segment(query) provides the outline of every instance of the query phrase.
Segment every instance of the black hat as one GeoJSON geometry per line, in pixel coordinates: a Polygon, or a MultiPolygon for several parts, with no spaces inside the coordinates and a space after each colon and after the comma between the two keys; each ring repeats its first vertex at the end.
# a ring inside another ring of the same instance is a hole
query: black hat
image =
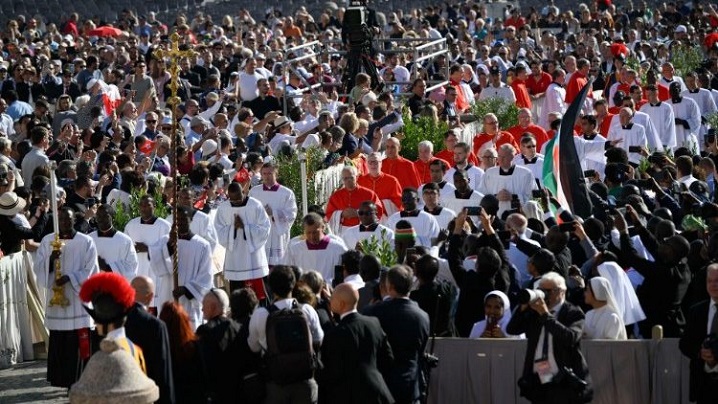
{"type": "Polygon", "coordinates": [[[500,71],[498,67],[496,66],[492,66],[489,71],[490,75],[496,75],[500,74],[500,71]]]}

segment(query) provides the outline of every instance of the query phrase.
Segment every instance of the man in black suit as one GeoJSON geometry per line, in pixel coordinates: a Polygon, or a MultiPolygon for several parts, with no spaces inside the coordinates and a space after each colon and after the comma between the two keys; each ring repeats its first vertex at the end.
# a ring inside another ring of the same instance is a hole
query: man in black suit
{"type": "Polygon", "coordinates": [[[46,85],[46,90],[50,99],[56,99],[63,95],[69,95],[74,102],[78,97],[82,95],[82,92],[78,84],[73,80],[72,73],[70,70],[64,70],[62,74],[62,80],[60,84],[53,83],[46,85]]]}
{"type": "Polygon", "coordinates": [[[321,355],[324,367],[317,376],[320,391],[319,395],[320,403],[335,403],[347,401],[355,404],[372,403],[393,403],[394,401],[380,370],[388,370],[393,360],[392,352],[387,337],[376,318],[365,316],[357,312],[358,293],[351,284],[343,283],[336,287],[331,298],[331,310],[341,318],[337,326],[327,332],[322,344],[321,355]]]}
{"type": "Polygon", "coordinates": [[[387,334],[395,359],[394,364],[389,372],[385,376],[387,384],[397,404],[414,403],[420,398],[420,361],[425,350],[429,335],[429,316],[408,298],[412,283],[412,273],[406,266],[398,265],[393,267],[387,272],[385,284],[388,299],[366,308],[364,314],[378,318],[383,329],[387,334]]]}
{"type": "Polygon", "coordinates": [[[716,344],[704,344],[710,336],[714,341],[718,334],[718,264],[711,264],[706,268],[707,278],[706,284],[710,299],[696,304],[689,310],[685,332],[680,340],[679,346],[683,354],[690,359],[690,391],[689,395],[690,401],[700,404],[718,403],[718,356],[716,356],[716,344]]]}
{"type": "Polygon", "coordinates": [[[156,403],[171,404],[175,402],[172,368],[168,331],[165,323],[146,311],[154,297],[154,284],[151,279],[143,276],[138,276],[132,280],[131,285],[135,290],[136,294],[134,307],[128,313],[125,325],[125,331],[128,338],[142,348],[145,359],[147,374],[157,385],[160,391],[160,398],[156,403]]]}
{"type": "Polygon", "coordinates": [[[590,402],[593,397],[592,384],[586,363],[580,349],[580,341],[582,336],[585,317],[581,309],[566,301],[565,296],[567,289],[565,279],[556,272],[549,272],[542,277],[539,283],[539,288],[545,295],[544,299],[538,298],[532,299],[529,303],[521,305],[507,325],[507,333],[514,335],[526,334],[528,341],[523,373],[518,383],[522,396],[535,403],[569,404],[590,402]]]}

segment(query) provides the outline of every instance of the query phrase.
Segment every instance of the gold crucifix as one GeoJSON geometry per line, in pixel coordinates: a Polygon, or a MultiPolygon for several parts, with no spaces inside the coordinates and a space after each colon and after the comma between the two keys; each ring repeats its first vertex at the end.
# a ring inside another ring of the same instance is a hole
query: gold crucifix
{"type": "Polygon", "coordinates": [[[173,221],[170,234],[170,244],[175,246],[173,254],[173,290],[179,286],[178,273],[178,244],[177,205],[176,200],[179,188],[179,182],[177,168],[178,162],[178,156],[177,152],[179,147],[183,142],[183,136],[178,136],[178,122],[175,116],[177,106],[181,103],[181,99],[177,96],[177,92],[180,86],[180,80],[179,76],[180,70],[179,62],[181,58],[195,56],[196,52],[192,50],[179,50],[180,35],[176,31],[170,36],[169,50],[157,49],[152,55],[158,59],[169,59],[169,72],[171,75],[170,87],[171,91],[171,96],[165,103],[170,106],[173,115],[171,136],[172,152],[171,175],[173,181],[174,195],[174,200],[172,206],[172,211],[173,221]]]}

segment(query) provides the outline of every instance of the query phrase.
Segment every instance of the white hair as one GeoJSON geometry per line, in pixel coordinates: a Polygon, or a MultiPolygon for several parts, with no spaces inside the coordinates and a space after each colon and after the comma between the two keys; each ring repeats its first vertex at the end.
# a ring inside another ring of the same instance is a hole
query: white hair
{"type": "Polygon", "coordinates": [[[550,281],[554,283],[555,287],[565,292],[567,289],[566,281],[561,275],[556,272],[551,271],[543,275],[540,279],[539,284],[544,281],[550,281]]]}
{"type": "Polygon", "coordinates": [[[433,152],[433,144],[431,141],[427,140],[424,140],[419,143],[417,148],[420,149],[423,147],[425,147],[429,148],[430,151],[433,152]]]}
{"type": "Polygon", "coordinates": [[[207,295],[211,295],[215,298],[222,313],[224,314],[228,313],[230,306],[229,296],[227,294],[225,290],[218,288],[211,288],[207,295]]]}

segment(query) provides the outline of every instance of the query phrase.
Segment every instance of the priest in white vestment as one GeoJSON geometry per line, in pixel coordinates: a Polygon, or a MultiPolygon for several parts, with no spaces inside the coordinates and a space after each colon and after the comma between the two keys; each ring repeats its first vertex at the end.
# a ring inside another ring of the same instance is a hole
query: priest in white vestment
{"type": "MultiPolygon", "coordinates": [[[[437,185],[439,194],[439,198],[438,203],[440,204],[442,199],[454,193],[455,187],[453,184],[444,179],[444,175],[449,168],[444,161],[440,159],[436,159],[430,163],[430,176],[431,182],[423,184],[419,187],[418,191],[419,195],[423,195],[424,189],[428,184],[432,183],[437,185]]],[[[423,208],[423,200],[418,207],[423,208]]]]}
{"type": "Polygon", "coordinates": [[[638,165],[643,156],[647,156],[648,148],[648,144],[644,127],[638,124],[632,123],[632,112],[630,108],[624,107],[619,112],[620,126],[612,126],[609,130],[607,138],[610,141],[622,139],[620,145],[628,154],[628,158],[629,162],[638,165]]]}
{"type": "Polygon", "coordinates": [[[440,196],[440,189],[438,184],[432,182],[422,185],[422,197],[424,204],[423,211],[434,216],[438,224],[440,229],[447,229],[449,222],[456,217],[456,212],[444,206],[439,205],[442,199],[440,196]]]}
{"type": "Polygon", "coordinates": [[[290,242],[286,261],[286,265],[294,265],[306,271],[310,270],[314,270],[320,273],[329,285],[334,277],[334,267],[341,264],[341,255],[348,250],[346,245],[339,239],[326,235],[324,231],[325,225],[323,218],[315,213],[310,213],[303,218],[303,225],[304,235],[293,238],[290,242]]]}
{"type": "Polygon", "coordinates": [[[499,209],[498,214],[500,218],[504,211],[512,209],[512,202],[514,194],[522,205],[531,198],[531,191],[537,188],[532,172],[524,167],[516,166],[513,161],[516,151],[513,146],[506,144],[500,147],[498,151],[498,166],[489,168],[485,173],[482,179],[482,183],[478,191],[485,195],[496,195],[499,201],[499,209]]]}
{"type": "Polygon", "coordinates": [[[669,148],[674,151],[676,147],[676,127],[673,110],[670,104],[660,101],[656,85],[648,85],[646,91],[648,102],[641,107],[640,111],[648,115],[657,133],[664,148],[669,148]]]}
{"type": "Polygon", "coordinates": [[[454,165],[444,173],[444,180],[453,185],[454,185],[454,173],[458,170],[462,170],[466,172],[471,188],[478,190],[482,178],[484,174],[484,170],[479,167],[473,165],[469,162],[468,158],[471,152],[471,147],[467,143],[459,142],[454,147],[454,165]]]}
{"type": "Polygon", "coordinates": [[[365,201],[360,206],[358,213],[360,221],[359,225],[345,229],[341,236],[346,246],[350,249],[356,249],[357,244],[362,241],[374,237],[378,243],[387,242],[393,246],[394,242],[394,234],[393,230],[379,223],[377,215],[377,207],[372,201],[365,201]]]}
{"type": "Polygon", "coordinates": [[[97,251],[91,237],[74,230],[74,212],[69,207],[62,207],[58,216],[60,236],[63,246],[59,254],[54,252],[51,244],[55,238],[55,234],[48,234],[42,240],[36,256],[35,267],[36,273],[51,272],[46,286],[48,290],[45,324],[50,332],[48,351],[47,379],[52,386],[68,388],[79,379],[80,374],[91,354],[90,343],[91,333],[90,328],[94,328],[94,323],[83,307],[79,294],[82,283],[91,276],[99,272],[97,260],[97,251]],[[62,293],[69,303],[66,307],[59,305],[50,305],[53,295],[53,285],[62,286],[62,293]],[[56,279],[55,268],[55,260],[60,260],[60,269],[62,276],[56,279]]]}
{"type": "MultiPolygon", "coordinates": [[[[454,172],[454,179],[453,179],[456,189],[452,195],[450,195],[442,201],[443,206],[454,212],[461,212],[464,208],[480,206],[481,201],[483,198],[483,194],[473,189],[469,186],[468,179],[466,172],[460,170],[454,172]]],[[[478,216],[473,216],[472,219],[476,223],[478,223],[478,216]]]]}
{"type": "Polygon", "coordinates": [[[108,204],[104,204],[99,207],[95,217],[98,229],[89,235],[93,240],[96,246],[98,258],[99,269],[103,271],[109,271],[119,273],[129,282],[137,276],[138,260],[137,254],[135,250],[134,243],[130,237],[114,228],[112,219],[115,213],[114,209],[108,204]]]}
{"type": "Polygon", "coordinates": [[[539,116],[538,125],[546,130],[550,130],[550,123],[548,117],[550,113],[560,113],[562,116],[565,112],[567,107],[565,103],[566,90],[563,85],[565,78],[565,72],[560,68],[556,68],[552,74],[553,82],[548,87],[545,93],[545,97],[541,115],[539,116]]]}
{"type": "Polygon", "coordinates": [[[671,98],[666,102],[672,107],[674,114],[674,120],[676,128],[676,147],[685,147],[694,152],[699,151],[698,133],[701,123],[701,118],[700,109],[695,101],[689,98],[681,96],[680,84],[673,82],[670,87],[670,92],[671,98]]]}
{"type": "MultiPolygon", "coordinates": [[[[178,216],[177,220],[178,232],[177,248],[178,260],[178,287],[173,289],[173,297],[177,298],[187,313],[194,329],[200,326],[203,320],[202,309],[202,301],[204,296],[213,286],[212,254],[211,247],[208,241],[192,232],[190,225],[191,210],[185,207],[177,207],[178,216]]],[[[174,252],[165,247],[163,254],[167,262],[171,265],[174,252]]]]}
{"type": "Polygon", "coordinates": [[[244,286],[245,282],[263,278],[269,274],[269,266],[265,246],[270,237],[271,223],[264,206],[260,201],[249,196],[245,197],[239,184],[233,182],[228,189],[229,199],[218,206],[215,221],[215,225],[220,244],[226,248],[224,267],[224,276],[230,283],[231,290],[244,286]]]}
{"type": "Polygon", "coordinates": [[[172,299],[172,273],[165,271],[162,259],[162,252],[166,245],[172,225],[167,220],[154,216],[155,202],[151,196],[146,195],[141,198],[139,206],[140,216],[129,221],[125,228],[125,233],[134,241],[138,259],[138,266],[137,275],[150,277],[154,281],[156,288],[155,296],[151,307],[157,308],[158,312],[163,303],[172,299]]]}
{"type": "Polygon", "coordinates": [[[402,220],[407,220],[412,226],[417,235],[416,244],[428,247],[432,247],[432,240],[437,238],[441,229],[437,221],[434,216],[419,209],[418,206],[419,198],[416,190],[409,188],[405,188],[402,193],[402,202],[404,210],[396,213],[389,217],[387,221],[386,226],[395,231],[397,223],[402,220]]]}
{"type": "MultiPolygon", "coordinates": [[[[213,218],[208,214],[193,207],[196,200],[196,195],[194,189],[187,187],[180,190],[178,194],[177,201],[178,206],[189,209],[191,215],[190,230],[195,234],[203,238],[210,244],[210,248],[214,256],[215,250],[219,244],[213,218]]],[[[222,268],[217,265],[213,258],[212,263],[213,274],[217,274],[221,272],[222,268]]],[[[173,223],[173,217],[171,214],[167,219],[168,222],[173,223]]]]}
{"type": "Polygon", "coordinates": [[[515,165],[524,167],[530,170],[539,184],[543,184],[543,168],[544,156],[537,151],[537,142],[535,136],[530,133],[526,133],[520,140],[520,152],[514,159],[514,163],[515,165]]]}
{"type": "Polygon", "coordinates": [[[270,237],[265,247],[269,265],[276,265],[283,264],[290,238],[290,232],[292,225],[296,219],[298,209],[294,192],[290,189],[277,183],[277,166],[272,162],[264,164],[261,170],[262,184],[254,187],[249,191],[249,196],[261,202],[270,218],[271,222],[270,237]]]}

